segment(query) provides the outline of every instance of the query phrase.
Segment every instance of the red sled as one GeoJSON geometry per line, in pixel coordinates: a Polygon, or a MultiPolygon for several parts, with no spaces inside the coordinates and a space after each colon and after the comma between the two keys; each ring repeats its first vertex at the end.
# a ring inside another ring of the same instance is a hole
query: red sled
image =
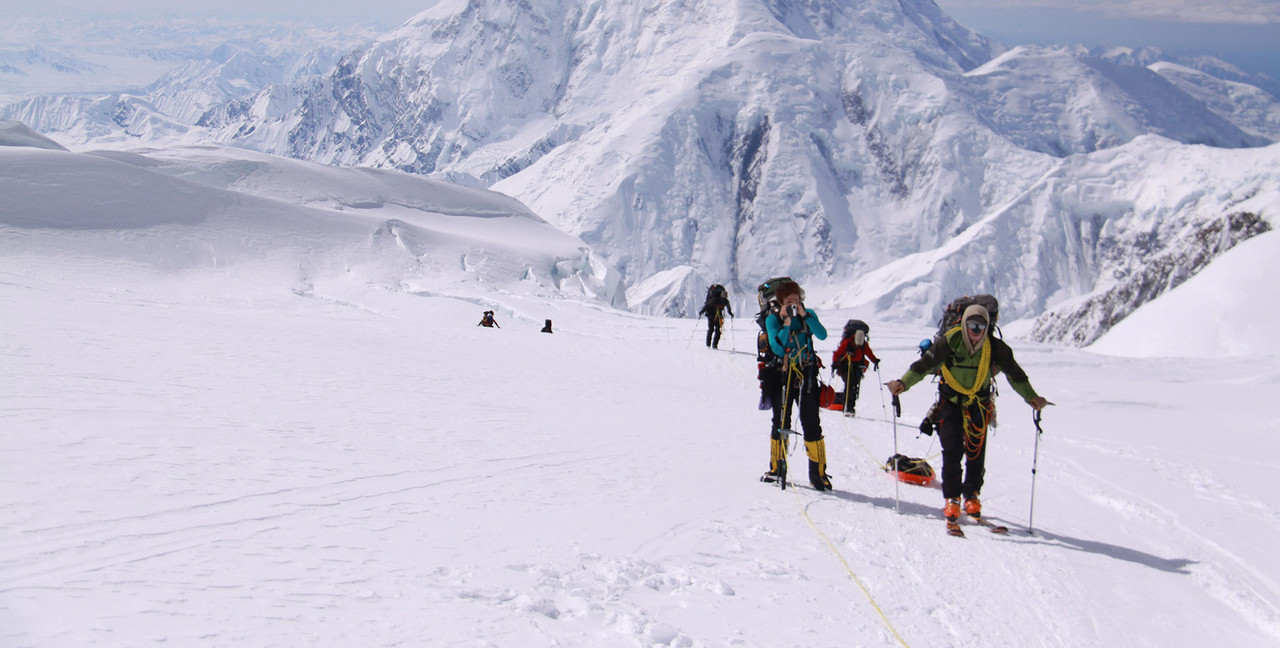
{"type": "Polygon", "coordinates": [[[900,481],[914,485],[929,486],[935,481],[935,473],[931,466],[924,459],[907,457],[903,455],[897,454],[889,459],[882,468],[900,481]]]}
{"type": "Polygon", "coordinates": [[[837,392],[831,385],[824,385],[819,394],[819,405],[823,408],[836,411],[844,411],[844,392],[837,392]]]}
{"type": "Polygon", "coordinates": [[[829,385],[821,385],[819,392],[819,403],[820,407],[830,409],[842,409],[842,404],[838,407],[834,407],[836,399],[836,393],[833,387],[829,385]]]}

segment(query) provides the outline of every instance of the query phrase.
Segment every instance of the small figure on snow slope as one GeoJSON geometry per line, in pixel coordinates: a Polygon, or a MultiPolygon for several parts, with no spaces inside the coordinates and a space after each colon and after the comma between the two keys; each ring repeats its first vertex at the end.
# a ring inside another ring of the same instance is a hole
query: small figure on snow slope
{"type": "Polygon", "coordinates": [[[805,308],[802,302],[803,293],[799,285],[788,279],[779,282],[774,292],[777,307],[771,305],[763,323],[770,350],[781,360],[776,380],[772,381],[775,391],[768,396],[772,406],[770,470],[761,480],[772,481],[777,480],[779,461],[785,461],[785,446],[781,430],[790,430],[792,406],[798,405],[808,461],[810,483],[818,490],[831,490],[831,484],[826,472],[825,443],[821,429],[819,399],[821,386],[819,380],[820,363],[813,346],[813,339],[824,340],[828,334],[815,312],[805,308]]]}
{"type": "Polygon", "coordinates": [[[718,349],[724,318],[723,313],[727,308],[730,318],[734,316],[728,297],[727,289],[718,283],[709,287],[705,303],[698,315],[706,315],[708,322],[708,328],[706,336],[706,345],[714,349],[718,349]]]}
{"type": "Polygon", "coordinates": [[[494,327],[501,328],[494,318],[494,311],[490,310],[486,310],[483,314],[482,319],[477,325],[478,326],[490,327],[490,328],[494,327]]]}
{"type": "Polygon", "coordinates": [[[860,383],[867,367],[873,363],[878,370],[879,360],[869,346],[869,328],[865,322],[856,319],[847,321],[844,329],[842,340],[832,358],[833,371],[843,379],[845,384],[843,396],[837,398],[844,412],[850,416],[854,415],[856,403],[860,390],[860,383]]]}
{"type": "Polygon", "coordinates": [[[1015,361],[1013,352],[1003,340],[990,336],[991,318],[986,308],[975,303],[965,309],[959,325],[939,337],[900,379],[888,382],[888,389],[893,395],[901,394],[936,370],[941,369],[942,379],[939,384],[940,417],[939,436],[943,451],[942,486],[945,499],[944,515],[951,523],[959,516],[961,496],[965,498],[964,511],[975,518],[981,515],[980,491],[983,485],[985,456],[988,426],[994,419],[993,377],[1003,370],[1010,385],[1034,410],[1040,410],[1049,403],[1036,393],[1023,369],[1015,361]]]}

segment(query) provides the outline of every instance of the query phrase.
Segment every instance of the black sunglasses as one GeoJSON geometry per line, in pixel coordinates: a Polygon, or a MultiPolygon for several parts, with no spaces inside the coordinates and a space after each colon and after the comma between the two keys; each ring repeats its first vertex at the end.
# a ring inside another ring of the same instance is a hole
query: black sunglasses
{"type": "Polygon", "coordinates": [[[969,331],[975,333],[980,333],[986,330],[987,324],[979,320],[973,320],[966,323],[966,325],[969,331]]]}

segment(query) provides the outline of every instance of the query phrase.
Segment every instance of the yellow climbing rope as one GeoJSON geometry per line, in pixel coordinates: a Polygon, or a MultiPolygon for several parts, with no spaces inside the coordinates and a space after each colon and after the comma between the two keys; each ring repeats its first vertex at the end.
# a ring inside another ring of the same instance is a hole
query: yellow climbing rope
{"type": "MultiPolygon", "coordinates": [[[[809,515],[800,499],[799,493],[793,490],[800,512],[809,525],[833,553],[844,568],[849,577],[860,589],[872,607],[880,617],[887,628],[904,648],[910,648],[895,628],[869,591],[849,565],[847,561],[827,535],[821,530],[809,515]]],[[[726,361],[745,377],[747,377],[745,372],[726,357],[726,361]]],[[[788,371],[787,379],[790,383],[791,377],[788,371]]]]}
{"type": "MultiPolygon", "coordinates": [[[[962,421],[965,434],[965,445],[967,456],[971,459],[977,457],[985,443],[986,432],[994,410],[994,401],[983,403],[977,398],[977,394],[985,385],[989,377],[992,343],[988,339],[981,350],[974,383],[969,388],[962,385],[945,364],[941,368],[942,376],[948,387],[965,397],[960,405],[962,412],[962,421]],[[971,412],[975,403],[980,408],[981,420],[976,426],[971,412]]],[[[963,335],[962,328],[958,326],[947,332],[947,338],[958,331],[963,335]]]]}
{"type": "Polygon", "coordinates": [[[809,515],[800,499],[799,494],[793,490],[800,511],[810,526],[825,543],[845,569],[851,580],[859,587],[870,604],[880,617],[887,628],[904,648],[910,648],[890,621],[882,609],[875,600],[868,589],[850,567],[848,563],[830,539],[816,524],[809,515]]]}
{"type": "MultiPolygon", "coordinates": [[[[962,405],[969,405],[977,399],[977,394],[987,381],[990,368],[991,350],[991,344],[989,340],[984,344],[981,352],[976,376],[973,385],[969,387],[962,386],[944,363],[941,369],[943,378],[948,386],[960,394],[967,397],[962,405]]],[[[956,327],[947,333],[948,338],[957,331],[961,331],[961,327],[956,327]]]]}

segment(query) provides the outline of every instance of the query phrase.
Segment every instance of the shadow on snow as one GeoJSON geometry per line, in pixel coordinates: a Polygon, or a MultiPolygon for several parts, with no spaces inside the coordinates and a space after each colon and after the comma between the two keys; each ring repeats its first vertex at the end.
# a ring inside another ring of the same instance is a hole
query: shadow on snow
{"type": "MultiPolygon", "coordinates": [[[[1017,542],[1025,544],[1038,544],[1095,554],[1144,566],[1170,573],[1191,574],[1189,567],[1199,562],[1183,558],[1164,558],[1128,547],[1097,541],[1076,538],[1038,528],[1029,534],[1026,529],[1011,526],[1011,538],[1017,538],[1017,542]]],[[[894,498],[869,496],[836,489],[828,494],[852,503],[865,504],[892,511],[895,507],[894,498]]],[[[942,523],[938,507],[898,500],[898,514],[928,519],[942,523]]],[[[1010,524],[1009,522],[989,517],[985,518],[999,524],[1010,524]]],[[[981,527],[966,525],[970,528],[977,529],[981,527]]]]}

